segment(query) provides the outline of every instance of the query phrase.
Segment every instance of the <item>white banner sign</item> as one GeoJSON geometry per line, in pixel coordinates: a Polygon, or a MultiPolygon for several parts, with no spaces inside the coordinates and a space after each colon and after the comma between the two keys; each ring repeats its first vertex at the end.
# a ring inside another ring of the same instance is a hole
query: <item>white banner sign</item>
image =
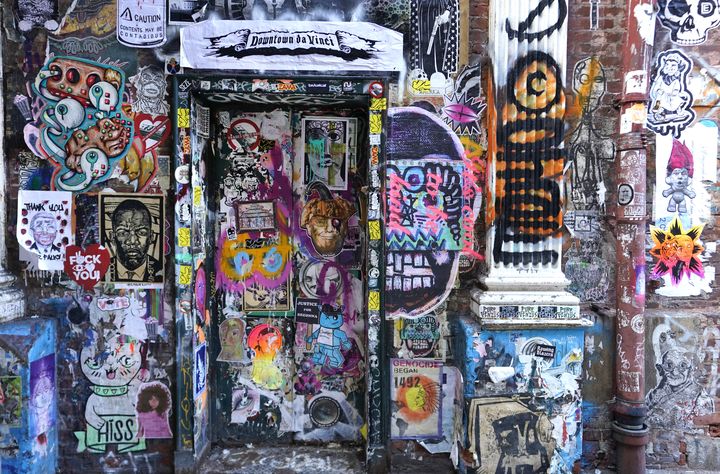
{"type": "Polygon", "coordinates": [[[165,0],[118,0],[117,11],[117,38],[120,43],[126,46],[138,48],[146,48],[160,46],[165,42],[166,38],[165,24],[166,14],[165,0]]]}
{"type": "Polygon", "coordinates": [[[355,22],[248,21],[221,20],[204,22],[181,29],[181,66],[197,69],[307,71],[346,71],[350,70],[399,71],[404,66],[402,34],[371,23],[355,22]]]}

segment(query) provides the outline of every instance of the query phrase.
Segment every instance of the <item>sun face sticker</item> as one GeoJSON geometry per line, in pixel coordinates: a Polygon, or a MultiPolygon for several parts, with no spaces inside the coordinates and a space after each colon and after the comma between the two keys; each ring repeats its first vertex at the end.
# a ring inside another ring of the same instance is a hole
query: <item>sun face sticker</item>
{"type": "Polygon", "coordinates": [[[669,226],[667,231],[652,225],[650,231],[654,246],[649,252],[658,260],[653,270],[653,276],[660,277],[668,273],[671,273],[671,281],[673,285],[678,285],[685,275],[688,279],[693,274],[704,278],[704,269],[699,257],[704,249],[699,240],[704,224],[691,227],[688,231],[684,231],[681,221],[676,217],[669,226]]]}
{"type": "Polygon", "coordinates": [[[440,388],[437,382],[424,375],[419,375],[415,377],[408,377],[405,382],[398,390],[397,400],[399,407],[399,414],[405,419],[417,423],[425,420],[438,411],[440,404],[440,388]]]}

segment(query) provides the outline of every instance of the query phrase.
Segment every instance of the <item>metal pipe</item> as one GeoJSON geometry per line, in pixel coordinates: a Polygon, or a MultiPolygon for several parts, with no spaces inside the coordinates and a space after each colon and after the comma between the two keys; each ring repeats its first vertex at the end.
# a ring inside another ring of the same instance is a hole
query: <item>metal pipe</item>
{"type": "Polygon", "coordinates": [[[621,108],[617,139],[615,167],[617,183],[615,214],[616,251],[617,255],[616,290],[617,295],[615,324],[616,336],[615,397],[614,401],[612,430],[616,445],[616,465],[619,472],[634,474],[645,473],[645,446],[648,441],[648,428],[645,422],[647,411],[644,382],[645,310],[645,238],[646,216],[646,155],[644,125],[653,46],[645,42],[639,32],[638,18],[635,14],[636,9],[655,5],[654,0],[649,3],[641,0],[627,0],[626,25],[623,46],[623,89],[620,102],[621,108]]]}

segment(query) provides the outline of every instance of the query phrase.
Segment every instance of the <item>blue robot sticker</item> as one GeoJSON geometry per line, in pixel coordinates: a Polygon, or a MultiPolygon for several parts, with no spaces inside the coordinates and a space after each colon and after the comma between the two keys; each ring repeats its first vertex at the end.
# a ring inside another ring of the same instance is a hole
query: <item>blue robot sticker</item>
{"type": "Polygon", "coordinates": [[[341,368],[344,362],[344,357],[341,352],[341,349],[348,350],[353,347],[345,332],[340,328],[343,324],[342,306],[338,307],[328,304],[323,304],[320,311],[319,326],[306,340],[309,344],[314,342],[314,347],[313,364],[323,366],[327,365],[330,368],[337,369],[341,368]]]}

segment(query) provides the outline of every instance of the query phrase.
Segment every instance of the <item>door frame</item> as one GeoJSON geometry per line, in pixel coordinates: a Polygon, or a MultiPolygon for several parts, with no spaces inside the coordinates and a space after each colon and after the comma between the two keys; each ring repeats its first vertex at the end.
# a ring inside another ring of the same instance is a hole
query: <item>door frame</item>
{"type": "MultiPolygon", "coordinates": [[[[366,459],[369,471],[384,471],[388,466],[389,402],[389,380],[387,374],[390,344],[383,306],[384,291],[385,259],[383,213],[387,128],[387,110],[390,100],[390,90],[397,87],[397,74],[354,75],[329,77],[320,75],[251,76],[205,74],[198,72],[173,76],[172,115],[174,145],[173,170],[188,167],[190,179],[175,180],[174,253],[175,286],[176,356],[177,363],[176,384],[176,449],[182,457],[191,456],[195,462],[204,456],[214,440],[208,428],[212,411],[208,409],[210,384],[205,385],[204,394],[196,396],[198,374],[206,377],[209,364],[205,363],[205,374],[199,373],[200,365],[196,363],[197,353],[205,346],[205,354],[213,352],[206,347],[211,342],[208,309],[202,315],[197,307],[206,308],[211,305],[197,300],[196,287],[205,281],[205,274],[197,272],[207,256],[202,242],[207,234],[207,185],[200,177],[202,159],[193,147],[192,131],[198,112],[192,97],[198,94],[221,94],[241,102],[244,95],[261,93],[287,100],[291,97],[348,98],[360,95],[368,95],[368,161],[366,183],[368,203],[366,230],[367,257],[365,270],[368,278],[364,301],[367,308],[366,339],[366,459]]],[[[211,274],[207,279],[209,292],[215,280],[211,274]]]]}

